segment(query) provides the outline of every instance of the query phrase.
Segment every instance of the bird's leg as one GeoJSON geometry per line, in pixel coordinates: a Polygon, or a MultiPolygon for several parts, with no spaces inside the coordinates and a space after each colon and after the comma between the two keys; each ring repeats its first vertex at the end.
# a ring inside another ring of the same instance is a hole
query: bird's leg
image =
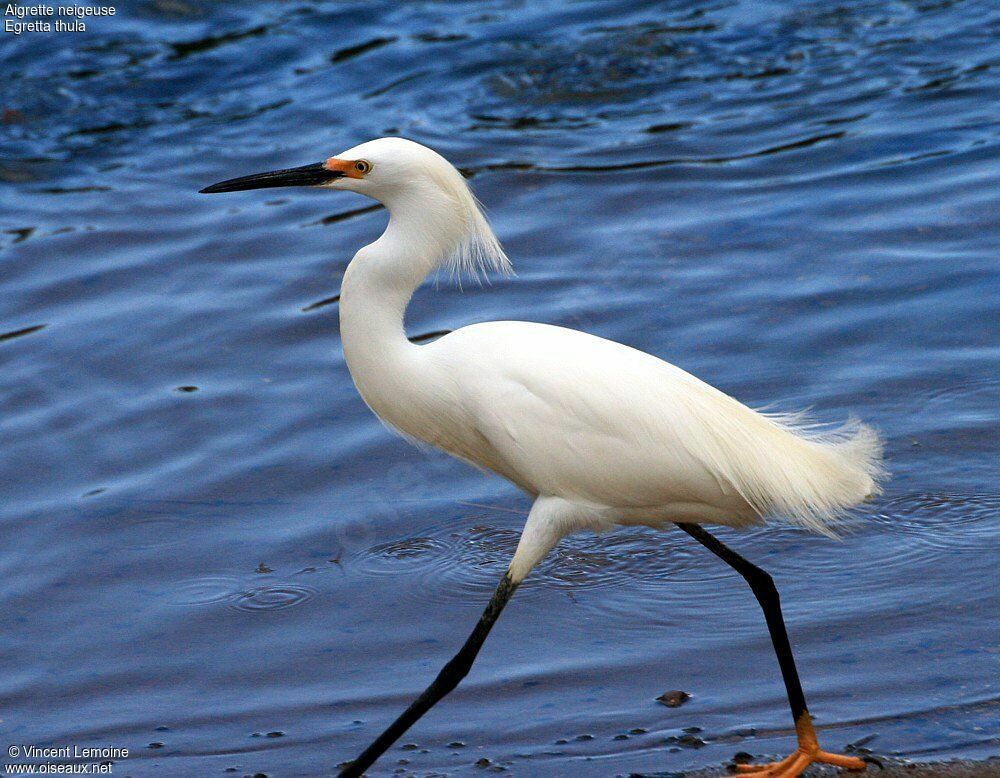
{"type": "Polygon", "coordinates": [[[460,650],[443,668],[435,679],[413,703],[352,762],[339,773],[339,778],[357,778],[405,732],[433,706],[456,687],[467,674],[491,629],[518,586],[508,571],[503,577],[475,628],[460,650]]]}
{"type": "Polygon", "coordinates": [[[768,776],[775,778],[791,778],[798,775],[813,762],[825,763],[852,770],[865,770],[865,763],[857,758],[830,753],[820,750],[795,664],[780,606],[780,598],[772,577],[765,571],[750,562],[727,546],[699,525],[690,523],[676,523],[680,528],[731,566],[746,580],[762,608],[775,652],[777,656],[797,734],[798,748],[786,760],[766,765],[737,765],[737,771],[745,775],[768,776]]]}
{"type": "Polygon", "coordinates": [[[457,654],[448,662],[428,688],[357,758],[339,774],[339,778],[357,778],[409,728],[434,705],[455,688],[468,671],[495,622],[519,585],[536,565],[555,545],[566,532],[566,527],[578,510],[575,505],[559,498],[539,496],[533,504],[516,550],[507,570],[474,630],[457,654]]]}

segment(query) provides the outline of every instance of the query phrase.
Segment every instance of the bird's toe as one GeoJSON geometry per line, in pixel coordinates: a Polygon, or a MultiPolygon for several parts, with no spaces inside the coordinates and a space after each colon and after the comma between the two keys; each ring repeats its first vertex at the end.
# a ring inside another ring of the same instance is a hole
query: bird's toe
{"type": "Polygon", "coordinates": [[[862,760],[854,757],[826,752],[818,749],[814,750],[798,749],[783,760],[762,765],[740,764],[736,765],[736,772],[742,777],[746,776],[760,778],[798,778],[807,767],[813,763],[827,764],[853,771],[864,771],[867,767],[862,760]]]}

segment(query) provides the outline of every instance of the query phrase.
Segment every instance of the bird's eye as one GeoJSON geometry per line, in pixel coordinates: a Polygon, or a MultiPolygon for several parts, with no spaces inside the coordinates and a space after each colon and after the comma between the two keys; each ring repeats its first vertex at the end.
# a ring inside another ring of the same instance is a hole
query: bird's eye
{"type": "Polygon", "coordinates": [[[354,167],[357,172],[362,174],[366,174],[371,171],[372,165],[368,161],[364,160],[359,160],[354,163],[354,167]]]}

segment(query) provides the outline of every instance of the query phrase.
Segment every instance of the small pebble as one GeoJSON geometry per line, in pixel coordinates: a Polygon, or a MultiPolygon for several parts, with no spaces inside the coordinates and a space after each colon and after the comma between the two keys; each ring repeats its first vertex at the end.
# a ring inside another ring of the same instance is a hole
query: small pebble
{"type": "Polygon", "coordinates": [[[615,735],[613,739],[619,741],[624,740],[628,740],[629,736],[626,734],[617,734],[619,735],[615,735]]]}
{"type": "Polygon", "coordinates": [[[282,737],[286,734],[281,731],[271,731],[266,733],[266,737],[271,738],[275,738],[282,737]]]}
{"type": "Polygon", "coordinates": [[[629,734],[636,735],[647,734],[648,730],[641,728],[634,728],[629,730],[629,734]]]}
{"type": "Polygon", "coordinates": [[[466,744],[460,741],[453,741],[448,744],[448,746],[446,747],[455,749],[460,748],[464,748],[466,744]]]}
{"type": "Polygon", "coordinates": [[[581,734],[574,739],[577,741],[586,741],[593,740],[595,736],[588,734],[581,734]]]}
{"type": "Polygon", "coordinates": [[[483,757],[475,762],[475,766],[479,768],[485,768],[491,766],[491,761],[487,758],[483,757]]]}
{"type": "Polygon", "coordinates": [[[655,699],[657,702],[671,708],[678,708],[692,697],[689,693],[679,690],[674,690],[665,692],[655,699]]]}
{"type": "Polygon", "coordinates": [[[695,735],[689,734],[685,734],[675,740],[680,746],[688,748],[700,748],[706,745],[705,741],[695,735]]]}
{"type": "Polygon", "coordinates": [[[148,744],[148,748],[153,749],[158,749],[164,747],[165,744],[162,742],[155,741],[148,744]]]}
{"type": "Polygon", "coordinates": [[[401,750],[416,750],[420,747],[414,743],[408,743],[401,746],[401,750]]]}

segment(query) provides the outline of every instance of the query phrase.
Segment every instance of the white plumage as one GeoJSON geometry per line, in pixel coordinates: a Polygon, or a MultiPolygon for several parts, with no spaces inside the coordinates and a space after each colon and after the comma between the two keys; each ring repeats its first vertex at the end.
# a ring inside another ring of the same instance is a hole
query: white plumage
{"type": "Polygon", "coordinates": [[[463,447],[450,452],[504,475],[532,494],[546,494],[606,509],[609,522],[656,524],[665,521],[703,521],[740,526],[776,514],[823,533],[842,511],[873,493],[878,444],[871,430],[856,423],[823,435],[790,416],[768,416],[754,411],[671,364],[621,344],[565,328],[521,322],[496,322],[465,327],[426,347],[428,364],[448,382],[452,411],[441,410],[440,425],[459,431],[467,425],[475,432],[463,447]]]}

